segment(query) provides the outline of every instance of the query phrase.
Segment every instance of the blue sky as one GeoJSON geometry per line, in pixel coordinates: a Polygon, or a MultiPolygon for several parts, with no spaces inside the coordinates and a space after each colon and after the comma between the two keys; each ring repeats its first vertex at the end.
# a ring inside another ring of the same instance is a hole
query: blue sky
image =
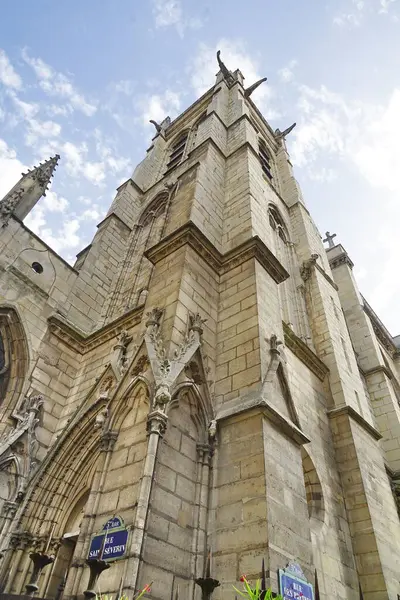
{"type": "Polygon", "coordinates": [[[18,179],[22,170],[57,152],[62,156],[51,190],[25,222],[68,261],[90,241],[119,184],[129,177],[135,165],[141,160],[153,134],[149,119],[161,120],[166,115],[176,116],[212,84],[217,70],[215,52],[219,48],[229,69],[241,68],[248,86],[263,75],[269,80],[252,96],[273,127],[285,128],[296,120],[297,125],[287,142],[305,200],[321,232],[334,231],[351,256],[361,291],[393,334],[400,333],[400,317],[398,313],[400,251],[398,237],[400,207],[400,0],[182,0],[71,0],[67,2],[15,0],[2,13],[0,29],[0,195],[7,192],[18,179]]]}

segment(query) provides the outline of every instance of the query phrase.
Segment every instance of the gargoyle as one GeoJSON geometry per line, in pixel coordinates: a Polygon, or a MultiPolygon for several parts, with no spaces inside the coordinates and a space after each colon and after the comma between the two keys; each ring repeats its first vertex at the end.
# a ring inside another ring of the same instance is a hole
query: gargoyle
{"type": "Polygon", "coordinates": [[[233,84],[234,82],[234,78],[232,73],[227,68],[220,58],[220,54],[221,52],[219,49],[217,52],[217,58],[218,64],[225,80],[228,84],[229,85],[233,84]]]}
{"type": "Polygon", "coordinates": [[[253,84],[246,89],[245,90],[244,94],[246,98],[249,98],[252,93],[264,82],[267,81],[267,77],[264,77],[253,84]]]}
{"type": "Polygon", "coordinates": [[[275,130],[275,135],[276,137],[279,141],[286,138],[287,135],[296,127],[296,123],[293,123],[293,124],[282,132],[278,129],[275,130]]]}

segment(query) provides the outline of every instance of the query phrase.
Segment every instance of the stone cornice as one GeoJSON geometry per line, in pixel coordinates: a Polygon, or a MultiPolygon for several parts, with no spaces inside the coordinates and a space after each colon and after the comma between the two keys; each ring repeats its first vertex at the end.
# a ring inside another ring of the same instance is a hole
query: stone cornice
{"type": "Polygon", "coordinates": [[[351,270],[354,266],[354,264],[346,253],[341,253],[341,254],[330,259],[328,255],[329,264],[332,270],[344,264],[349,266],[351,270]]]}
{"type": "Polygon", "coordinates": [[[268,403],[266,400],[259,397],[247,397],[242,400],[237,398],[233,401],[228,402],[222,405],[218,411],[215,419],[219,422],[229,418],[234,417],[246,412],[260,412],[282,432],[295,441],[299,445],[308,444],[310,440],[294,423],[268,403]]]}
{"type": "Polygon", "coordinates": [[[288,278],[289,274],[278,260],[259,237],[255,236],[223,255],[208,239],[193,222],[189,222],[178,229],[144,253],[145,257],[155,264],[170,254],[187,245],[188,245],[211,266],[220,276],[246,261],[255,257],[265,270],[269,273],[276,283],[280,283],[288,278]]]}
{"type": "Polygon", "coordinates": [[[347,405],[341,407],[330,410],[327,413],[329,418],[333,419],[340,416],[345,415],[357,422],[360,426],[376,440],[381,440],[382,436],[379,431],[364,419],[353,407],[347,405]]]}
{"type": "Polygon", "coordinates": [[[75,326],[60,315],[51,315],[48,319],[49,329],[52,334],[80,354],[84,354],[99,345],[115,337],[115,335],[124,329],[129,329],[141,322],[144,306],[142,305],[127,312],[120,317],[89,334],[79,331],[75,326]]]}
{"type": "Polygon", "coordinates": [[[386,366],[382,365],[377,366],[362,372],[365,378],[366,377],[378,373],[382,373],[387,377],[390,379],[393,379],[393,373],[386,366]]]}
{"type": "Polygon", "coordinates": [[[328,368],[308,346],[289,328],[287,324],[283,322],[284,340],[285,345],[289,348],[298,359],[302,362],[322,381],[323,381],[329,372],[328,368]]]}
{"type": "Polygon", "coordinates": [[[373,329],[378,339],[382,345],[387,351],[391,356],[396,357],[399,355],[399,350],[396,346],[391,335],[368,303],[362,295],[363,309],[370,319],[373,329]]]}

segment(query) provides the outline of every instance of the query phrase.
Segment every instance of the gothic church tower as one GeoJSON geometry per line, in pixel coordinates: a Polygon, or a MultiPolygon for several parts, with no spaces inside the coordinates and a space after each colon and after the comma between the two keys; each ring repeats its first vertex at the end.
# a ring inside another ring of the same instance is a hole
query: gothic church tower
{"type": "Polygon", "coordinates": [[[273,131],[250,97],[261,81],[247,88],[241,71],[229,72],[218,54],[219,69],[214,86],[172,122],[168,117],[159,125],[144,159],[119,189],[91,244],[80,252],[72,268],[24,225],[23,219],[43,194],[59,156],[30,171],[0,203],[0,491],[1,589],[14,595],[37,589],[39,598],[74,599],[95,592],[132,595],[151,581],[153,600],[201,600],[201,589],[194,581],[209,572],[220,584],[211,595],[214,600],[229,600],[242,573],[255,580],[264,560],[267,584],[278,592],[278,570],[298,562],[318,598],[394,600],[400,592],[400,526],[395,493],[400,483],[400,383],[398,346],[358,290],[347,251],[328,234],[326,250],[293,175],[285,139],[292,129],[273,131]],[[86,560],[106,558],[98,583],[86,560]]]}

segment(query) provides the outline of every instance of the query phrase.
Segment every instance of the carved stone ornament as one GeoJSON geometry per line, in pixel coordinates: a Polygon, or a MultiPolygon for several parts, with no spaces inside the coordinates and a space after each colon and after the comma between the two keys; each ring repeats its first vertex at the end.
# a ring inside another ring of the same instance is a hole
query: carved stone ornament
{"type": "Polygon", "coordinates": [[[115,383],[115,379],[111,376],[107,376],[103,381],[100,386],[100,387],[99,391],[101,395],[108,395],[108,393],[114,385],[115,383]]]}
{"type": "Polygon", "coordinates": [[[24,189],[20,188],[14,192],[8,197],[0,202],[0,219],[3,223],[3,227],[7,226],[12,214],[17,206],[22,197],[24,193],[24,189]]]}
{"type": "Polygon", "coordinates": [[[161,410],[165,410],[165,406],[170,402],[171,396],[168,385],[164,384],[157,385],[156,391],[154,397],[153,404],[154,408],[158,408],[161,410]]]}
{"type": "Polygon", "coordinates": [[[111,361],[114,371],[120,378],[123,375],[126,369],[126,364],[127,360],[126,356],[127,348],[132,340],[132,336],[130,336],[126,330],[122,330],[119,335],[116,344],[113,349],[114,350],[111,361]]]}
{"type": "Polygon", "coordinates": [[[108,407],[103,408],[96,417],[95,422],[95,429],[99,429],[103,428],[108,416],[109,412],[109,411],[108,407]]]}
{"type": "Polygon", "coordinates": [[[214,441],[216,436],[217,430],[217,422],[215,419],[210,422],[208,430],[208,433],[210,441],[214,441]]]}
{"type": "Polygon", "coordinates": [[[164,412],[158,411],[160,410],[155,410],[148,415],[147,424],[147,430],[149,434],[156,434],[162,437],[165,432],[168,419],[164,412]]]}
{"type": "Polygon", "coordinates": [[[300,270],[300,275],[304,282],[306,282],[311,276],[313,267],[314,267],[316,263],[319,256],[318,254],[312,254],[310,258],[306,261],[304,261],[302,266],[300,270]]]}
{"type": "Polygon", "coordinates": [[[160,321],[163,313],[163,310],[157,307],[155,308],[154,308],[146,314],[147,318],[146,325],[146,327],[158,326],[160,325],[160,321]]]}
{"type": "Polygon", "coordinates": [[[207,321],[207,319],[202,319],[200,314],[199,313],[195,313],[195,314],[189,316],[189,330],[192,331],[197,332],[201,335],[203,332],[203,326],[207,321]]]}
{"type": "Polygon", "coordinates": [[[279,346],[283,344],[283,342],[278,340],[277,336],[274,334],[273,334],[270,339],[270,352],[279,354],[279,346]]]}
{"type": "Polygon", "coordinates": [[[141,355],[134,366],[131,371],[132,376],[136,377],[146,371],[149,365],[149,360],[147,356],[145,355],[141,355]]]}
{"type": "Polygon", "coordinates": [[[118,437],[118,432],[114,431],[105,431],[101,437],[101,441],[100,450],[103,452],[111,452],[113,449],[115,445],[116,441],[118,437]]]}

